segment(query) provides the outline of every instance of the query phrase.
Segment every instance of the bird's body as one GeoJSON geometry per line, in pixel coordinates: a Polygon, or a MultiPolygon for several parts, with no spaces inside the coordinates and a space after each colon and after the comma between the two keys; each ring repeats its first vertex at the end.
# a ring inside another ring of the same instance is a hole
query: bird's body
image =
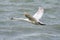
{"type": "Polygon", "coordinates": [[[36,15],[31,16],[31,15],[27,13],[23,14],[25,15],[26,18],[27,16],[27,19],[21,18],[12,18],[10,19],[19,20],[24,20],[31,23],[35,24],[46,25],[41,22],[40,22],[39,18],[40,20],[44,12],[44,9],[40,7],[39,7],[38,11],[34,14],[36,15]]]}

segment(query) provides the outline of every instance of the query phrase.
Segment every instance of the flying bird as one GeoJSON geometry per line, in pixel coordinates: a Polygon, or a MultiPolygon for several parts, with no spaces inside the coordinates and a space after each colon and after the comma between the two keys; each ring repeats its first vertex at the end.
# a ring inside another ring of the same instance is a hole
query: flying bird
{"type": "Polygon", "coordinates": [[[41,19],[44,12],[44,9],[41,7],[39,7],[37,12],[32,16],[26,12],[25,12],[24,16],[25,14],[26,19],[24,18],[14,18],[14,17],[10,19],[13,20],[23,20],[34,24],[39,25],[46,25],[39,20],[41,19]]]}

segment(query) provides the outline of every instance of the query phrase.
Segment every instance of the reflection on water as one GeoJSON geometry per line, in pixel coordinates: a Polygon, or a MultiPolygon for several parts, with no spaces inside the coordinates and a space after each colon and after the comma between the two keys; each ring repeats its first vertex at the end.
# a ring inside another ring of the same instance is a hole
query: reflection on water
{"type": "Polygon", "coordinates": [[[60,40],[60,14],[59,16],[60,12],[60,1],[58,0],[0,0],[0,40],[60,40]],[[37,10],[39,6],[43,7],[45,10],[44,14],[41,20],[42,21],[47,24],[45,25],[47,26],[36,25],[23,21],[11,21],[10,18],[13,17],[21,17],[25,18],[23,14],[25,13],[23,12],[27,12],[31,14],[31,15],[35,15],[34,14],[37,10]]]}

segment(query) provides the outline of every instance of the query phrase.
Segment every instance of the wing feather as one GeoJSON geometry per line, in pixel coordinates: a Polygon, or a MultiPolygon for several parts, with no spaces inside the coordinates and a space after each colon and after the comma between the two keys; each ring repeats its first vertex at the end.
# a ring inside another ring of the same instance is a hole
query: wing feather
{"type": "Polygon", "coordinates": [[[42,16],[44,12],[44,9],[41,7],[40,6],[38,10],[33,17],[38,20],[41,19],[42,16]]]}

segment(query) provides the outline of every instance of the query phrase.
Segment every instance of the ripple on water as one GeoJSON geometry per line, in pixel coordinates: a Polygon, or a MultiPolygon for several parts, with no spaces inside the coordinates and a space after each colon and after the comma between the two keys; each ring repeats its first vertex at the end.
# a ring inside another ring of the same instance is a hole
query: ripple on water
{"type": "Polygon", "coordinates": [[[60,11],[60,4],[59,6],[60,2],[60,1],[56,0],[44,0],[46,1],[42,0],[0,0],[0,40],[60,40],[60,14],[59,16],[60,12],[59,9],[60,11]],[[40,25],[36,25],[23,21],[13,21],[8,18],[13,17],[21,17],[25,18],[23,14],[24,14],[25,11],[31,14],[31,15],[35,13],[37,10],[39,6],[41,6],[45,8],[45,10],[43,18],[41,19],[42,21],[43,22],[47,24],[47,25],[44,26],[40,25]]]}

